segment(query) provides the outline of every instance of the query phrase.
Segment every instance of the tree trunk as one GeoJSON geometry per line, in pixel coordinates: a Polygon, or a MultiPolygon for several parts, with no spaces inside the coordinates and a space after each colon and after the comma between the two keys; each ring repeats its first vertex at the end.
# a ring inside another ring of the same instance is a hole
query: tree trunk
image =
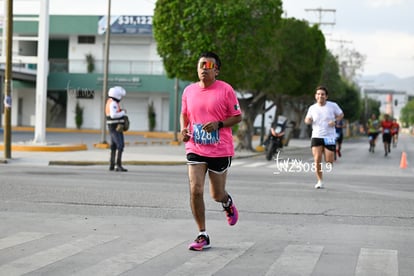
{"type": "Polygon", "coordinates": [[[252,145],[253,138],[254,132],[254,122],[258,114],[264,113],[264,109],[265,97],[259,92],[256,97],[245,98],[239,99],[240,106],[243,111],[243,121],[239,124],[239,128],[237,133],[238,143],[235,150],[242,150],[255,151],[252,145]]]}

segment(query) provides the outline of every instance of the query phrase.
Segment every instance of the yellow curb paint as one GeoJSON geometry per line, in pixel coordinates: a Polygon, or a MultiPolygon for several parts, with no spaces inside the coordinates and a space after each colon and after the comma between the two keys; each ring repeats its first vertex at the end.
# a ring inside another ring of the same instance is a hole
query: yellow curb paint
{"type": "Polygon", "coordinates": [[[181,145],[181,142],[179,141],[172,141],[171,140],[170,145],[177,146],[181,145]]]}
{"type": "Polygon", "coordinates": [[[259,145],[257,146],[256,147],[256,151],[259,152],[264,152],[265,148],[263,146],[259,145]]]}
{"type": "Polygon", "coordinates": [[[136,145],[141,145],[139,144],[146,145],[149,143],[147,141],[137,141],[133,143],[136,145]]]}
{"type": "Polygon", "coordinates": [[[104,149],[108,149],[110,146],[109,144],[105,143],[100,143],[92,145],[96,148],[104,149]]]}
{"type": "MultiPolygon", "coordinates": [[[[87,146],[85,144],[65,145],[21,145],[13,144],[15,145],[11,145],[11,150],[14,151],[31,151],[42,152],[40,151],[47,152],[55,152],[76,151],[80,151],[87,150],[87,146]]],[[[4,150],[4,145],[0,143],[0,150],[4,150]]]]}
{"type": "MultiPolygon", "coordinates": [[[[67,161],[51,160],[53,161],[49,161],[49,165],[64,165],[79,166],[100,165],[105,165],[110,164],[106,161],[67,161]]],[[[185,165],[188,163],[185,161],[123,161],[123,165],[168,165],[172,166],[179,165],[185,165]]]]}

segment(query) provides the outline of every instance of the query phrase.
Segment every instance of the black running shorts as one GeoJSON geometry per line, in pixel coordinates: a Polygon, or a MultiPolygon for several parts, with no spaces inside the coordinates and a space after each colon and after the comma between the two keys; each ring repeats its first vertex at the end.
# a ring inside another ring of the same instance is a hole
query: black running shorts
{"type": "Polygon", "coordinates": [[[368,135],[370,141],[373,140],[375,140],[379,134],[378,132],[369,132],[368,135]]]}
{"type": "Polygon", "coordinates": [[[230,167],[232,158],[231,156],[227,157],[207,157],[198,155],[193,153],[189,153],[188,155],[187,153],[187,163],[188,165],[201,164],[207,164],[208,170],[218,173],[222,173],[224,172],[230,167]]]}
{"type": "Polygon", "coordinates": [[[335,151],[336,149],[336,144],[328,145],[325,144],[324,138],[312,138],[311,141],[311,147],[320,146],[322,146],[330,151],[335,151]]]}
{"type": "Polygon", "coordinates": [[[383,142],[387,143],[391,143],[392,137],[390,133],[384,133],[383,132],[382,137],[383,142]]]}

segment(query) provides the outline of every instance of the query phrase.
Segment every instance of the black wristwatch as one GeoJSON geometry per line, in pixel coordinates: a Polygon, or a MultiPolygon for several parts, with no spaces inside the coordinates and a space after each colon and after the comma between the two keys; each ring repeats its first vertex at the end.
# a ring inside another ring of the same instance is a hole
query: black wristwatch
{"type": "Polygon", "coordinates": [[[218,124],[218,129],[220,129],[224,127],[224,123],[221,121],[219,121],[218,124]]]}

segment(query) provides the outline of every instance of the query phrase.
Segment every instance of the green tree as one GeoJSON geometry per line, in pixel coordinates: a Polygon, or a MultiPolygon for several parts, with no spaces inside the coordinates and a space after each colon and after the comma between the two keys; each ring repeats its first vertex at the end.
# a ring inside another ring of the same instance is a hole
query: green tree
{"type": "Polygon", "coordinates": [[[293,18],[289,18],[283,20],[280,28],[276,30],[276,39],[278,42],[278,50],[279,56],[277,61],[279,69],[274,72],[274,76],[270,90],[267,94],[269,99],[273,101],[277,107],[275,116],[284,113],[284,107],[289,108],[295,111],[296,118],[290,118],[297,122],[302,122],[302,115],[309,104],[314,98],[314,89],[320,82],[324,66],[324,62],[327,51],[325,45],[325,40],[323,35],[317,26],[310,27],[306,21],[298,20],[293,18]]]}
{"type": "Polygon", "coordinates": [[[95,60],[94,56],[90,53],[89,53],[85,55],[85,57],[87,65],[87,72],[89,73],[93,73],[95,69],[95,60]]]}
{"type": "Polygon", "coordinates": [[[378,119],[380,116],[380,110],[381,102],[377,100],[371,98],[365,97],[363,97],[361,101],[361,108],[360,121],[364,127],[365,131],[366,131],[367,122],[369,118],[370,118],[372,114],[375,114],[378,119]]]}
{"type": "Polygon", "coordinates": [[[265,112],[264,107],[267,96],[267,92],[272,90],[269,87],[273,86],[273,81],[279,68],[279,59],[282,55],[280,52],[280,43],[276,36],[276,32],[283,21],[281,17],[282,11],[281,1],[246,1],[246,8],[250,11],[250,15],[246,21],[248,23],[243,29],[241,34],[243,44],[247,46],[243,51],[239,52],[237,59],[243,61],[245,65],[237,66],[224,76],[231,82],[235,83],[235,87],[242,95],[239,100],[241,108],[243,111],[243,120],[239,129],[238,134],[239,142],[236,148],[240,149],[253,150],[252,145],[252,139],[254,132],[254,122],[257,115],[265,112]]]}
{"type": "Polygon", "coordinates": [[[340,75],[339,68],[337,60],[329,50],[327,53],[324,62],[323,70],[320,83],[329,88],[330,94],[330,99],[338,99],[342,97],[345,92],[345,85],[340,75]]]}
{"type": "Polygon", "coordinates": [[[358,89],[353,85],[343,81],[342,84],[344,93],[337,96],[335,92],[330,98],[338,103],[343,111],[346,119],[350,121],[350,122],[359,121],[362,109],[360,93],[358,89]]]}
{"type": "Polygon", "coordinates": [[[239,143],[238,148],[247,149],[252,149],[251,145],[254,121],[258,114],[262,114],[266,111],[263,107],[266,100],[271,101],[277,106],[275,117],[284,112],[284,106],[294,110],[297,115],[294,121],[301,121],[301,117],[307,105],[313,96],[313,92],[320,79],[323,65],[320,61],[323,60],[326,52],[324,36],[317,27],[309,27],[306,22],[294,19],[282,19],[278,25],[271,29],[267,29],[263,36],[267,41],[263,41],[258,45],[260,49],[257,55],[251,59],[259,61],[248,68],[251,74],[244,83],[246,86],[243,94],[248,95],[239,100],[244,113],[242,124],[246,125],[240,129],[246,132],[239,135],[239,143]]]}
{"type": "Polygon", "coordinates": [[[83,123],[83,116],[84,108],[80,106],[79,102],[77,100],[75,108],[75,122],[77,129],[81,129],[81,127],[83,123]]]}
{"type": "Polygon", "coordinates": [[[239,52],[243,53],[244,48],[248,49],[248,43],[243,43],[248,39],[253,39],[243,32],[249,23],[250,11],[246,5],[244,0],[228,1],[172,0],[157,0],[154,12],[153,25],[154,37],[157,42],[157,49],[158,53],[162,58],[168,77],[191,81],[196,80],[197,76],[195,68],[198,56],[201,52],[208,51],[215,51],[221,58],[224,65],[221,73],[225,79],[233,67],[236,68],[244,64],[242,59],[236,59],[239,52]]]}
{"type": "Polygon", "coordinates": [[[154,130],[156,126],[156,114],[154,104],[152,100],[148,105],[147,111],[148,121],[148,125],[149,131],[154,131],[154,130]]]}
{"type": "MultiPolygon", "coordinates": [[[[153,23],[154,37],[157,42],[157,50],[163,61],[168,76],[190,81],[196,80],[197,76],[195,68],[197,59],[200,53],[204,51],[215,51],[221,58],[223,65],[220,72],[219,78],[228,81],[237,91],[255,91],[253,95],[258,94],[269,84],[269,79],[275,74],[269,75],[269,65],[273,65],[274,51],[273,47],[275,40],[271,35],[281,19],[282,11],[282,0],[270,0],[266,1],[256,0],[207,1],[193,0],[158,0],[155,7],[153,23]]],[[[251,140],[252,128],[254,119],[257,115],[257,107],[252,108],[256,103],[261,106],[260,99],[255,101],[253,96],[253,105],[243,99],[240,103],[249,127],[247,133],[251,140]],[[253,112],[255,114],[246,116],[246,112],[253,112]]]]}
{"type": "Polygon", "coordinates": [[[404,127],[408,127],[414,125],[414,100],[410,100],[410,101],[406,103],[406,105],[402,108],[400,116],[400,120],[404,125],[404,127]]]}
{"type": "Polygon", "coordinates": [[[325,40],[323,35],[317,26],[310,27],[306,21],[298,20],[293,18],[283,19],[280,28],[276,30],[276,38],[278,42],[278,52],[279,56],[277,60],[278,64],[278,68],[273,79],[273,83],[270,94],[276,95],[281,94],[292,96],[300,96],[305,95],[311,91],[313,96],[313,90],[320,81],[326,53],[325,40]]]}
{"type": "Polygon", "coordinates": [[[352,122],[356,120],[359,120],[361,112],[361,99],[359,91],[357,87],[348,80],[342,77],[340,73],[340,69],[336,58],[329,50],[325,58],[324,67],[321,80],[321,83],[327,86],[329,90],[329,99],[335,101],[340,105],[344,112],[345,118],[352,122]]]}
{"type": "Polygon", "coordinates": [[[309,27],[306,22],[293,19],[282,19],[282,0],[225,0],[221,1],[179,0],[158,0],[154,11],[153,28],[159,54],[162,58],[168,76],[190,81],[197,80],[195,66],[199,54],[204,51],[214,51],[221,57],[223,65],[219,77],[230,83],[234,88],[242,94],[240,104],[243,111],[243,126],[239,129],[244,131],[242,142],[241,149],[252,149],[251,144],[253,132],[253,123],[258,114],[262,113],[265,100],[273,100],[278,106],[281,111],[284,100],[293,97],[300,99],[314,89],[320,79],[326,49],[323,35],[317,26],[309,27]]]}

